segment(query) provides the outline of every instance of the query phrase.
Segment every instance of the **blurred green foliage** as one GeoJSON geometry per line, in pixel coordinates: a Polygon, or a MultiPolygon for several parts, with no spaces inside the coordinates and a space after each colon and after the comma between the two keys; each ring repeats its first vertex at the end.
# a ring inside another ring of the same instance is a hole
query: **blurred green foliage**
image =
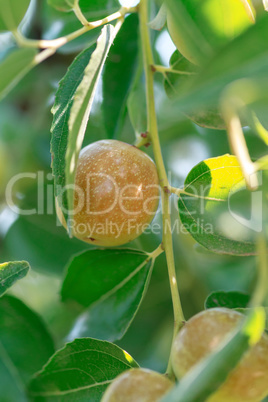
{"type": "MultiPolygon", "coordinates": [[[[71,334],[75,334],[77,319],[81,312],[81,306],[61,302],[59,294],[68,263],[75,254],[93,248],[75,239],[69,239],[67,233],[58,223],[55,212],[50,153],[50,147],[52,115],[50,111],[55,99],[55,94],[60,81],[78,52],[94,43],[101,31],[97,28],[63,47],[60,51],[26,75],[0,105],[0,177],[5,184],[17,174],[25,172],[34,176],[19,180],[11,193],[14,206],[12,213],[5,203],[4,190],[6,186],[0,185],[0,262],[16,260],[27,260],[32,268],[32,272],[13,287],[9,292],[41,315],[59,348],[63,345],[71,334]],[[26,216],[15,213],[16,207],[25,210],[39,208],[43,213],[26,216]],[[3,180],[1,174],[4,170],[3,180]]],[[[156,103],[162,149],[170,180],[173,186],[182,186],[186,177],[192,168],[203,160],[230,152],[226,132],[198,126],[182,113],[181,104],[185,101],[189,108],[198,106],[209,99],[213,103],[221,89],[234,78],[239,78],[241,58],[256,60],[252,74],[267,72],[267,17],[257,26],[252,28],[231,47],[226,47],[218,59],[212,59],[209,70],[204,68],[196,80],[191,81],[190,90],[175,103],[166,97],[163,75],[155,73],[156,103]],[[255,42],[258,37],[262,39],[256,56],[249,44],[251,36],[255,42]],[[225,63],[232,72],[231,77],[226,75],[225,63]]],[[[254,257],[246,257],[214,254],[198,245],[179,223],[178,232],[173,239],[179,290],[186,319],[203,309],[206,298],[211,291],[238,291],[251,294],[256,278],[256,261],[254,257]]],[[[104,79],[98,86],[84,140],[84,145],[100,139],[113,137],[132,144],[135,140],[135,129],[132,125],[138,109],[144,106],[140,84],[145,82],[136,60],[137,52],[137,22],[135,17],[129,23],[134,32],[130,38],[135,54],[130,62],[136,64],[130,75],[124,75],[124,88],[118,93],[113,79],[120,77],[120,69],[130,69],[129,65],[114,67],[119,53],[115,43],[112,56],[108,61],[112,65],[110,70],[104,72],[104,79]],[[112,111],[108,109],[116,96],[103,100],[103,93],[118,95],[112,111]],[[131,94],[131,102],[125,104],[131,88],[137,92],[131,94]],[[129,116],[126,112],[127,106],[134,113],[129,116]]],[[[124,337],[116,343],[131,354],[140,365],[160,371],[165,370],[170,350],[173,325],[172,306],[165,258],[162,254],[156,260],[149,288],[135,319],[124,337]]],[[[51,8],[46,2],[40,0],[35,8],[29,37],[51,39],[71,32],[80,26],[73,14],[63,14],[51,8]]],[[[247,127],[243,130],[252,159],[259,158],[267,153],[262,141],[251,128],[247,127]]],[[[156,248],[161,240],[161,232],[144,234],[126,246],[150,252],[156,248]]],[[[98,1],[102,5],[96,16],[88,13],[93,19],[100,18],[117,9],[114,2],[110,2],[111,7],[107,10],[107,2],[98,1]]],[[[0,34],[0,58],[14,47],[14,41],[9,38],[7,43],[0,34]]],[[[170,42],[170,50],[154,46],[154,58],[159,61],[174,51],[170,42]]],[[[264,101],[256,106],[256,111],[263,123],[267,127],[267,105],[264,101]]],[[[178,219],[177,198],[172,195],[171,200],[173,221],[178,219]]],[[[152,45],[157,45],[165,31],[152,33],[152,45]]],[[[158,212],[153,222],[160,223],[162,218],[158,212]]],[[[243,71],[247,74],[250,64],[245,62],[243,71]]],[[[119,57],[128,57],[127,47],[119,57]]],[[[151,147],[145,150],[152,156],[151,147]]],[[[120,46],[125,41],[118,37],[120,46]]],[[[17,299],[7,296],[13,303],[17,299]]]]}

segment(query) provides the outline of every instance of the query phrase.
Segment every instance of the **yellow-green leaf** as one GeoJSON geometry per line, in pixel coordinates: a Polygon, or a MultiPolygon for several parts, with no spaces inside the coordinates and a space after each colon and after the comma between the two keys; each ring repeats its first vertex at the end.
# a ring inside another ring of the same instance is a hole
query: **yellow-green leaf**
{"type": "Polygon", "coordinates": [[[248,255],[255,254],[255,240],[256,234],[261,230],[262,212],[260,209],[260,205],[263,195],[261,191],[257,193],[252,193],[246,189],[245,183],[242,172],[236,157],[229,154],[215,158],[208,159],[200,163],[193,168],[186,178],[184,190],[181,192],[179,200],[179,211],[182,222],[186,228],[196,241],[205,247],[215,252],[227,254],[242,255],[248,255]]]}
{"type": "Polygon", "coordinates": [[[0,296],[2,296],[8,288],[10,288],[17,280],[21,279],[26,276],[30,268],[28,262],[22,261],[16,261],[14,262],[8,262],[0,264],[0,296]]]}

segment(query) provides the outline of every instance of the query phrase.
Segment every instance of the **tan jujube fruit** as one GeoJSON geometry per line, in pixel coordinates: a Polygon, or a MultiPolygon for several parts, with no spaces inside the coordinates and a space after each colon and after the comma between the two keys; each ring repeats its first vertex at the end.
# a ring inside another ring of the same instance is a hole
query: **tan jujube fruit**
{"type": "Polygon", "coordinates": [[[155,402],[165,395],[171,388],[174,384],[168,379],[159,373],[145,369],[131,369],[119,375],[111,384],[107,389],[101,401],[102,402],[155,402]]]}
{"type": "MultiPolygon", "coordinates": [[[[102,140],[86,146],[80,153],[77,169],[75,183],[76,187],[74,195],[74,208],[71,225],[74,236],[88,243],[101,246],[118,246],[131,241],[140,235],[148,226],[155,214],[159,203],[159,190],[157,170],[153,161],[146,153],[131,145],[115,140],[102,140]]],[[[57,208],[59,218],[66,228],[66,223],[60,210],[57,208]]]]}
{"type": "MultiPolygon", "coordinates": [[[[191,318],[177,336],[174,343],[172,351],[172,364],[174,372],[178,379],[182,378],[194,365],[214,351],[229,333],[236,328],[238,324],[245,316],[235,311],[223,308],[213,308],[202,312],[191,318]]],[[[238,365],[229,375],[226,381],[208,400],[210,402],[257,402],[262,400],[268,393],[268,338],[264,333],[261,340],[244,355],[238,365]]]]}

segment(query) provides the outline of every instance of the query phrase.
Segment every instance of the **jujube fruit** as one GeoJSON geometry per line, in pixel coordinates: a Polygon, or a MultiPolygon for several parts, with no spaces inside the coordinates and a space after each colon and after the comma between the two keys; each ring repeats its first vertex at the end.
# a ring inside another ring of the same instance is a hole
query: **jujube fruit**
{"type": "Polygon", "coordinates": [[[126,371],[118,376],[107,389],[102,399],[102,402],[155,402],[160,399],[169,391],[173,384],[169,379],[158,373],[147,369],[132,369],[126,371]]]}
{"type": "MultiPolygon", "coordinates": [[[[175,375],[179,379],[183,377],[194,365],[214,351],[229,333],[236,328],[238,324],[244,317],[241,313],[223,308],[214,308],[201,312],[190,319],[179,333],[175,339],[172,350],[172,364],[175,375]]],[[[211,402],[254,402],[261,401],[268,393],[268,337],[263,333],[261,340],[253,347],[249,349],[235,368],[229,374],[225,382],[207,401],[211,402]]]]}
{"type": "MultiPolygon", "coordinates": [[[[101,140],[85,147],[80,153],[77,167],[75,183],[76,187],[74,194],[74,211],[71,224],[74,236],[88,243],[103,246],[117,246],[131,241],[140,235],[147,227],[155,215],[159,202],[159,191],[157,170],[153,161],[146,153],[131,145],[115,140],[101,140]]],[[[58,216],[66,228],[66,224],[58,207],[58,216]]]]}

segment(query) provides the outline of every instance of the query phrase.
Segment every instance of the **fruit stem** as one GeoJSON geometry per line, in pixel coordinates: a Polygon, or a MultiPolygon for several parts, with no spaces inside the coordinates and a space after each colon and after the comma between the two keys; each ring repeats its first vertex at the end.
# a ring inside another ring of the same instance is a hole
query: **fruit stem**
{"type": "Polygon", "coordinates": [[[256,171],[263,170],[267,170],[268,168],[268,156],[266,155],[263,157],[262,157],[255,162],[254,164],[256,168],[256,171]]]}
{"type": "Polygon", "coordinates": [[[158,72],[163,74],[170,73],[182,75],[196,75],[196,73],[194,72],[186,71],[174,70],[174,69],[170,67],[166,67],[161,65],[152,65],[151,67],[154,72],[158,72]]]}
{"type": "Polygon", "coordinates": [[[73,11],[75,14],[77,18],[81,23],[82,25],[86,26],[88,22],[86,18],[82,12],[79,5],[79,0],[75,0],[74,7],[73,6],[73,11]]]}
{"type": "Polygon", "coordinates": [[[268,147],[268,132],[261,123],[254,112],[252,112],[252,125],[255,130],[259,136],[265,143],[268,147]]]}
{"type": "Polygon", "coordinates": [[[257,239],[257,246],[258,260],[257,264],[258,274],[257,281],[254,292],[251,299],[250,306],[253,307],[263,305],[267,296],[268,267],[267,247],[265,235],[264,233],[260,233],[257,239]]]}
{"type": "Polygon", "coordinates": [[[148,256],[151,258],[149,259],[155,260],[158,256],[164,252],[164,251],[163,247],[162,242],[155,250],[150,253],[148,253],[148,256]]]}
{"type": "MultiPolygon", "coordinates": [[[[151,48],[148,24],[148,0],[141,0],[139,6],[140,29],[146,85],[147,122],[147,129],[151,140],[161,188],[162,210],[163,232],[163,246],[166,256],[170,283],[174,314],[174,331],[173,340],[179,330],[183,326],[184,318],[177,283],[174,259],[171,224],[169,199],[171,192],[169,191],[170,187],[162,155],[158,132],[154,93],[154,72],[151,67],[154,63],[153,56],[151,48]]],[[[173,375],[171,367],[169,362],[167,375],[171,376],[173,375]]]]}

